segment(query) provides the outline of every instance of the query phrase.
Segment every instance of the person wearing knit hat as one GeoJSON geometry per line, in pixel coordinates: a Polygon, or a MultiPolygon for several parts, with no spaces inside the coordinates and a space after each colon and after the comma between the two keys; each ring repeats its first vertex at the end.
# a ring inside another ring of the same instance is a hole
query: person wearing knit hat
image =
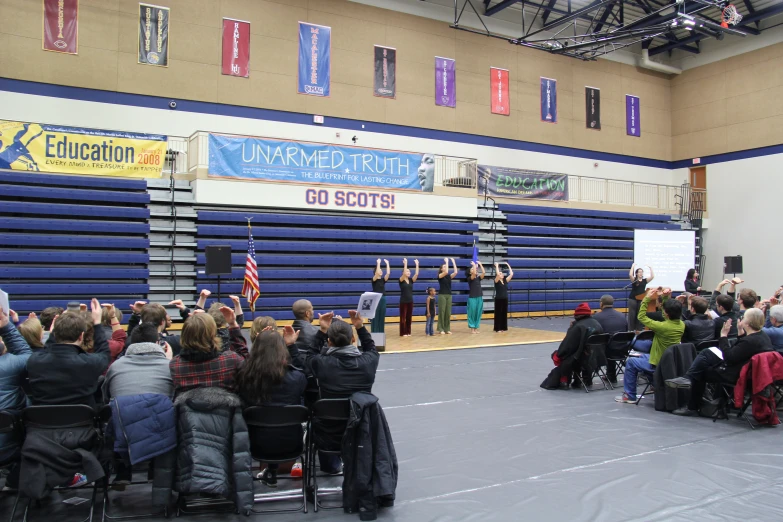
{"type": "Polygon", "coordinates": [[[570,381],[572,387],[580,387],[579,379],[574,379],[574,374],[581,372],[585,385],[591,386],[592,371],[582,366],[583,361],[579,350],[590,336],[603,333],[603,328],[592,316],[592,311],[588,303],[580,303],[574,311],[574,319],[558,349],[552,355],[555,367],[541,384],[542,388],[550,390],[568,386],[570,381]]]}

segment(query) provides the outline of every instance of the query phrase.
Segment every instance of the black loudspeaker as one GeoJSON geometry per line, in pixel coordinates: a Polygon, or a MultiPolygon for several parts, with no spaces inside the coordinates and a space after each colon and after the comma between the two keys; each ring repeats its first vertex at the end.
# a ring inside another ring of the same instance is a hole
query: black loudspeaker
{"type": "Polygon", "coordinates": [[[231,246],[205,246],[206,264],[206,275],[231,275],[232,271],[231,252],[231,246]]]}
{"type": "Polygon", "coordinates": [[[724,259],[724,274],[739,274],[743,273],[743,261],[742,256],[725,256],[724,259]]]}

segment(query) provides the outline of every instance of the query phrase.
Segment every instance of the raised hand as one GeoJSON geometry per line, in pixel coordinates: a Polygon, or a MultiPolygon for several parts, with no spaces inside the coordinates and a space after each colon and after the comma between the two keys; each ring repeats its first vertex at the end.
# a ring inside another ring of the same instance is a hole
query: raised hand
{"type": "Polygon", "coordinates": [[[376,261],[376,264],[379,265],[380,265],[381,261],[381,260],[379,257],[376,261]]]}
{"type": "Polygon", "coordinates": [[[174,306],[179,309],[184,310],[186,308],[182,300],[176,300],[169,302],[169,305],[174,306]]]}
{"type": "Polygon", "coordinates": [[[142,310],[143,306],[147,304],[145,301],[135,301],[137,302],[131,304],[130,307],[132,311],[132,313],[136,314],[140,314],[142,310]]]}
{"type": "Polygon", "coordinates": [[[170,345],[166,342],[165,341],[162,347],[166,356],[167,359],[170,360],[173,358],[173,353],[170,345]]]}
{"type": "Polygon", "coordinates": [[[333,311],[323,314],[318,314],[319,324],[320,330],[324,333],[326,333],[331,324],[334,317],[334,312],[333,311]]]}
{"type": "Polygon", "coordinates": [[[295,344],[299,336],[300,331],[294,331],[293,326],[285,326],[283,333],[283,339],[286,345],[289,346],[295,344]]]}
{"type": "Polygon", "coordinates": [[[102,320],[102,308],[100,303],[97,298],[92,298],[91,303],[91,313],[93,320],[93,325],[100,325],[102,320]]]}
{"type": "Polygon", "coordinates": [[[81,303],[80,302],[79,308],[80,306],[80,311],[85,312],[83,311],[87,311],[88,307],[87,304],[81,303]]]}
{"type": "Polygon", "coordinates": [[[37,314],[36,316],[35,312],[31,312],[28,316],[28,319],[37,319],[37,314]]]}
{"type": "Polygon", "coordinates": [[[59,317],[59,313],[58,315],[55,315],[50,326],[49,330],[50,334],[53,330],[56,322],[59,317]]]}
{"type": "Polygon", "coordinates": [[[231,307],[224,306],[220,308],[221,315],[223,315],[229,327],[234,328],[239,326],[236,321],[236,316],[234,311],[231,307]]]}
{"type": "Polygon", "coordinates": [[[238,305],[240,301],[240,297],[239,296],[231,295],[229,297],[234,304],[237,305],[238,305]]]}
{"type": "Polygon", "coordinates": [[[350,321],[357,330],[363,327],[363,323],[364,321],[360,314],[360,312],[356,310],[349,310],[348,312],[350,317],[350,321]]]}
{"type": "Polygon", "coordinates": [[[17,313],[13,310],[11,310],[13,309],[9,310],[9,317],[12,323],[17,323],[19,322],[19,318],[17,313]]]}
{"type": "Polygon", "coordinates": [[[210,291],[206,289],[202,289],[199,295],[205,298],[209,297],[211,295],[211,291],[210,291]]]}
{"type": "Polygon", "coordinates": [[[668,287],[667,287],[663,289],[662,295],[666,296],[670,296],[672,292],[672,289],[668,287]]]}
{"type": "Polygon", "coordinates": [[[721,337],[727,337],[732,325],[732,319],[727,319],[723,325],[721,331],[721,337]]]}
{"type": "Polygon", "coordinates": [[[9,324],[9,317],[4,309],[0,307],[0,328],[3,328],[9,324]]]}
{"type": "Polygon", "coordinates": [[[419,266],[419,261],[418,259],[414,259],[414,262],[416,266],[419,266]]]}

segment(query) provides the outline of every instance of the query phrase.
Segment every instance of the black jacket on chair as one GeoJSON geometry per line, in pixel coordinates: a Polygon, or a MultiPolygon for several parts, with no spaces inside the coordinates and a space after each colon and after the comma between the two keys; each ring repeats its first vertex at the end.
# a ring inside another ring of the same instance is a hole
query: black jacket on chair
{"type": "Polygon", "coordinates": [[[739,337],[736,343],[732,346],[727,337],[721,337],[719,346],[723,354],[724,364],[720,367],[718,371],[725,382],[736,383],[739,377],[742,367],[749,362],[754,355],[765,352],[774,350],[770,340],[766,333],[760,331],[756,333],[739,337]]]}
{"type": "Polygon", "coordinates": [[[700,342],[715,340],[715,327],[713,319],[706,314],[694,314],[691,319],[685,320],[685,330],[682,339],[682,343],[691,343],[697,346],[700,342]]]}
{"type": "Polygon", "coordinates": [[[235,502],[240,513],[247,513],[253,506],[254,500],[249,437],[247,427],[242,414],[242,406],[239,397],[221,388],[213,387],[200,387],[181,393],[175,401],[177,413],[178,448],[175,490],[182,494],[210,493],[219,495],[235,502]]]}
{"type": "Polygon", "coordinates": [[[665,385],[665,380],[684,376],[696,358],[695,345],[688,343],[669,346],[664,352],[655,370],[653,377],[653,384],[656,390],[654,397],[655,411],[666,411],[670,412],[686,405],[690,396],[690,389],[684,389],[670,388],[665,385]]]}
{"type": "Polygon", "coordinates": [[[352,395],[350,401],[350,417],[342,440],[341,453],[344,464],[343,505],[346,512],[351,513],[359,512],[363,520],[374,520],[378,508],[393,505],[398,475],[398,464],[391,434],[384,414],[376,396],[365,392],[357,392],[352,395]]]}

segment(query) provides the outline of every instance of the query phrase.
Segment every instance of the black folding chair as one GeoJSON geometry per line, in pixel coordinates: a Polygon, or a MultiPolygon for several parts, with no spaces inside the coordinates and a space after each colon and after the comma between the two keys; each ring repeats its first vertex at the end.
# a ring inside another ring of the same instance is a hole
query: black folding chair
{"type": "Polygon", "coordinates": [[[645,386],[641,394],[637,394],[637,399],[635,405],[639,405],[641,401],[644,397],[648,390],[653,387],[653,380],[654,376],[652,372],[646,372],[640,372],[639,375],[643,376],[646,380],[645,386]]]}
{"type": "MultiPolygon", "coordinates": [[[[609,334],[593,334],[585,342],[585,349],[583,355],[583,364],[590,370],[590,380],[597,376],[601,381],[605,389],[614,389],[602,368],[608,364],[606,356],[606,351],[611,335],[609,334]]],[[[583,380],[581,371],[574,371],[574,378],[577,378],[586,392],[589,392],[588,386],[583,380]]]]}
{"type": "Polygon", "coordinates": [[[714,347],[717,348],[719,347],[719,340],[710,340],[708,341],[703,341],[699,343],[696,345],[696,349],[697,353],[699,353],[704,350],[710,348],[714,347]]]}
{"type": "Polygon", "coordinates": [[[615,376],[624,374],[625,363],[628,355],[631,349],[631,344],[634,340],[636,336],[635,332],[619,332],[612,334],[606,349],[607,369],[607,373],[609,373],[609,364],[613,366],[615,376]]]}
{"type": "Polygon", "coordinates": [[[650,330],[645,330],[636,335],[634,340],[631,344],[631,349],[633,349],[636,343],[640,341],[652,341],[654,338],[654,332],[650,330]]]}
{"type": "MultiPolygon", "coordinates": [[[[243,415],[248,426],[251,454],[254,460],[271,464],[279,464],[301,459],[303,472],[301,491],[291,490],[254,495],[254,503],[294,499],[301,498],[301,503],[298,507],[289,509],[263,510],[252,509],[252,513],[275,513],[307,511],[306,487],[307,483],[307,449],[304,442],[303,424],[309,422],[310,412],[305,406],[292,405],[279,407],[251,407],[244,410],[243,415]]],[[[293,477],[277,477],[289,480],[293,477]]]]}
{"type": "MultiPolygon", "coordinates": [[[[312,488],[314,501],[314,509],[317,513],[319,508],[328,509],[342,508],[342,503],[338,506],[326,506],[319,503],[319,488],[317,480],[319,478],[316,472],[316,453],[323,453],[329,455],[341,455],[340,442],[330,444],[325,441],[334,440],[341,440],[342,435],[345,431],[350,415],[350,399],[321,399],[313,404],[308,439],[309,454],[307,458],[310,468],[307,476],[312,488]]],[[[342,488],[323,488],[324,492],[329,495],[342,494],[342,488]]]]}
{"type": "MultiPolygon", "coordinates": [[[[21,447],[23,430],[19,414],[11,411],[4,411],[0,411],[0,435],[10,435],[16,439],[21,447]]],[[[11,467],[15,463],[19,461],[20,457],[20,451],[18,450],[6,458],[1,460],[0,461],[0,469],[11,467]]]]}
{"type": "MultiPolygon", "coordinates": [[[[96,444],[102,445],[103,441],[100,419],[98,413],[87,405],[57,405],[55,406],[34,406],[26,408],[22,414],[22,421],[25,431],[30,432],[36,430],[79,428],[91,427],[97,430],[100,435],[96,440],[96,444]]],[[[89,507],[89,515],[81,522],[92,522],[98,487],[104,480],[93,481],[91,499],[89,507]]],[[[13,521],[21,495],[21,489],[16,497],[9,520],[13,521]]],[[[32,499],[28,499],[22,521],[27,522],[28,514],[32,499]]],[[[68,488],[71,489],[79,489],[89,487],[86,485],[79,488],[68,488]]],[[[101,447],[94,447],[93,450],[99,450],[101,447]]],[[[20,476],[20,481],[24,479],[20,476]]]]}

